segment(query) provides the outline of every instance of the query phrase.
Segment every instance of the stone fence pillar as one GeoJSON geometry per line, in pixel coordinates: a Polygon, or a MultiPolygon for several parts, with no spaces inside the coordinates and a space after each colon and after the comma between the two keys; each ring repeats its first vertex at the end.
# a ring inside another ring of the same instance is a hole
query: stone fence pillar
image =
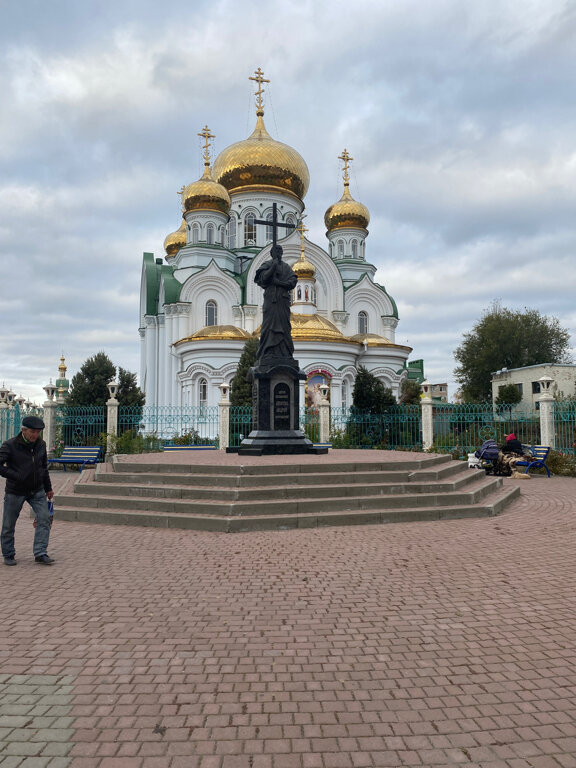
{"type": "Polygon", "coordinates": [[[219,432],[219,450],[226,450],[229,446],[230,409],[231,405],[228,397],[229,389],[229,385],[225,383],[221,383],[219,387],[221,391],[222,395],[221,399],[218,404],[219,424],[218,430],[219,432]]]}
{"type": "Polygon", "coordinates": [[[428,380],[424,380],[421,385],[422,392],[421,407],[422,440],[423,450],[427,450],[431,448],[434,442],[433,425],[433,403],[431,395],[431,388],[428,380]]]}
{"type": "Polygon", "coordinates": [[[549,446],[553,449],[555,448],[554,400],[554,398],[551,393],[551,385],[553,381],[549,376],[543,376],[539,379],[541,391],[539,399],[540,430],[541,434],[541,444],[549,446]]]}
{"type": "Polygon", "coordinates": [[[43,403],[43,418],[45,425],[43,433],[43,438],[46,444],[48,452],[52,452],[55,446],[56,434],[56,413],[57,403],[53,400],[48,400],[43,403]]]}
{"type": "Polygon", "coordinates": [[[319,443],[327,443],[330,438],[330,402],[324,397],[318,402],[319,422],[319,443]]]}

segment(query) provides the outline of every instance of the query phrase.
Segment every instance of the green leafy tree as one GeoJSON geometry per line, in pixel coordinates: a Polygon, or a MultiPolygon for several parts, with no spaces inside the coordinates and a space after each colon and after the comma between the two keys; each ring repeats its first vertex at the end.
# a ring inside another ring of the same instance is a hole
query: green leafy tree
{"type": "Polygon", "coordinates": [[[419,404],[421,399],[421,387],[416,381],[409,379],[404,379],[400,388],[400,392],[399,403],[406,405],[419,404]]]}
{"type": "Polygon", "coordinates": [[[396,401],[390,388],[385,387],[381,381],[364,367],[360,365],[355,381],[353,393],[353,406],[358,409],[372,413],[382,413],[387,406],[395,405],[396,401]]]}
{"type": "Polygon", "coordinates": [[[503,368],[515,368],[544,363],[562,363],[571,362],[569,332],[561,327],[557,318],[543,316],[535,309],[511,310],[502,307],[499,302],[494,302],[470,332],[464,334],[462,343],[453,353],[459,365],[455,370],[455,378],[460,383],[463,402],[489,402],[492,398],[491,378],[492,373],[503,368]]]}
{"type": "Polygon", "coordinates": [[[113,380],[116,373],[115,367],[107,355],[103,351],[97,353],[85,361],[78,372],[74,375],[71,381],[70,393],[67,399],[67,406],[103,406],[109,398],[108,383],[113,380]]]}
{"type": "Polygon", "coordinates": [[[516,385],[512,384],[506,384],[499,387],[498,394],[494,402],[498,405],[514,405],[518,403],[522,400],[522,395],[516,385]]]}
{"type": "Polygon", "coordinates": [[[137,384],[136,378],[136,374],[129,371],[119,366],[118,369],[118,388],[116,396],[121,406],[143,406],[145,402],[145,395],[137,384]]]}
{"type": "Polygon", "coordinates": [[[230,397],[231,405],[237,406],[252,405],[252,387],[246,377],[249,369],[254,365],[256,358],[259,342],[259,337],[253,337],[247,340],[243,348],[236,373],[231,382],[230,397]]]}

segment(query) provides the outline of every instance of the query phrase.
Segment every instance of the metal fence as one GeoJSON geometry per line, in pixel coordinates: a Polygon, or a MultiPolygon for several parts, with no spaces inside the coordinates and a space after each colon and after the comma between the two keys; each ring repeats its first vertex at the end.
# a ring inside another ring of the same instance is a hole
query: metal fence
{"type": "Polygon", "coordinates": [[[494,439],[500,444],[504,443],[505,435],[514,433],[521,442],[530,445],[540,444],[540,424],[539,413],[529,408],[522,409],[517,406],[482,404],[434,405],[433,417],[434,447],[437,450],[464,454],[475,451],[486,439],[494,439]]]}
{"type": "Polygon", "coordinates": [[[331,408],[330,439],[333,448],[377,448],[391,450],[401,449],[406,450],[422,450],[421,411],[418,405],[388,406],[384,413],[374,414],[354,408],[331,408]]]}
{"type": "Polygon", "coordinates": [[[128,431],[147,437],[153,436],[167,444],[196,445],[215,445],[217,441],[219,425],[218,406],[120,406],[118,410],[118,434],[121,435],[128,431]]]}
{"type": "Polygon", "coordinates": [[[241,443],[243,439],[249,435],[253,428],[253,408],[250,404],[246,406],[230,406],[229,413],[229,447],[238,447],[241,443]]]}
{"type": "Polygon", "coordinates": [[[20,430],[22,419],[27,416],[34,415],[42,417],[44,409],[36,407],[32,408],[26,408],[15,404],[7,408],[0,408],[0,443],[18,434],[20,430]]]}
{"type": "Polygon", "coordinates": [[[55,412],[55,446],[48,446],[48,450],[55,450],[58,456],[65,445],[75,446],[90,446],[99,445],[101,441],[101,435],[106,432],[106,406],[94,406],[90,407],[59,405],[55,412]]]}
{"type": "Polygon", "coordinates": [[[555,449],[563,453],[576,454],[576,401],[554,402],[555,449]]]}

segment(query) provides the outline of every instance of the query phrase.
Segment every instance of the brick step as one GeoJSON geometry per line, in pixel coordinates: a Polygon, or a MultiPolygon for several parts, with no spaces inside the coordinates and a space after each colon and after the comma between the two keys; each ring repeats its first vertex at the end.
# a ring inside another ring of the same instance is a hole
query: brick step
{"type": "Polygon", "coordinates": [[[392,472],[405,471],[412,472],[423,469],[445,468],[449,471],[460,471],[467,468],[465,462],[454,462],[449,455],[433,456],[422,453],[422,458],[392,461],[343,463],[339,462],[332,462],[324,464],[311,461],[303,463],[290,463],[255,465],[215,465],[178,462],[167,463],[163,461],[146,463],[115,459],[112,464],[115,473],[142,474],[201,474],[221,476],[226,475],[236,476],[253,475],[260,476],[271,475],[304,474],[320,475],[328,473],[388,471],[392,472]]]}
{"type": "MultiPolygon", "coordinates": [[[[433,507],[454,504],[476,504],[485,496],[499,488],[502,483],[501,478],[485,477],[471,485],[467,491],[416,493],[405,489],[403,493],[389,494],[377,493],[370,495],[370,488],[364,489],[367,493],[359,494],[357,489],[349,489],[349,495],[311,496],[309,487],[294,497],[276,495],[262,499],[221,500],[217,498],[196,499],[173,498],[169,499],[150,496],[91,495],[77,492],[73,495],[58,496],[58,504],[64,506],[89,508],[116,508],[120,503],[125,510],[176,513],[194,513],[220,515],[264,515],[272,510],[278,514],[290,515],[304,512],[335,511],[354,509],[393,508],[415,506],[433,507]]],[[[290,489],[284,488],[277,491],[287,494],[290,489]]]]}
{"type": "Polygon", "coordinates": [[[69,521],[182,529],[229,532],[246,532],[254,530],[277,530],[329,526],[446,520],[462,518],[494,516],[501,513],[505,507],[520,495],[520,487],[516,485],[501,487],[482,503],[471,505],[454,504],[440,507],[428,508],[421,506],[397,509],[349,510],[322,512],[300,512],[291,516],[272,514],[254,516],[237,514],[217,517],[202,514],[132,511],[116,508],[103,509],[95,508],[72,508],[65,505],[59,506],[57,512],[57,521],[69,521]]]}
{"type": "Polygon", "coordinates": [[[416,481],[435,481],[458,475],[472,475],[463,462],[455,462],[445,467],[434,470],[422,470],[418,469],[398,471],[377,470],[369,471],[346,471],[323,473],[319,475],[300,472],[259,475],[239,473],[221,475],[180,473],[159,471],[147,474],[110,471],[111,465],[102,464],[97,467],[93,479],[99,483],[114,483],[120,485],[192,485],[196,487],[216,488],[260,487],[286,485],[314,485],[318,483],[336,485],[357,484],[381,482],[388,483],[402,483],[416,481]]]}
{"type": "Polygon", "coordinates": [[[77,483],[75,493],[83,495],[143,497],[224,501],[293,499],[305,496],[309,498],[322,498],[359,495],[383,495],[441,493],[451,493],[470,486],[489,482],[484,473],[475,475],[470,472],[451,482],[411,482],[379,483],[362,481],[352,477],[350,483],[328,485],[324,476],[320,485],[317,480],[313,486],[297,483],[285,485],[268,485],[263,488],[256,487],[253,477],[249,486],[216,488],[197,485],[193,487],[170,484],[157,485],[151,481],[147,484],[120,484],[109,482],[77,483]]]}

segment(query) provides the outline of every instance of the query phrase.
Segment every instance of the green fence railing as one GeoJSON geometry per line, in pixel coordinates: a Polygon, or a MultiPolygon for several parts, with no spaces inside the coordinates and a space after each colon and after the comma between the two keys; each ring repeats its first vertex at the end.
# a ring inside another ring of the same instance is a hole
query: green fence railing
{"type": "Polygon", "coordinates": [[[20,430],[22,419],[29,415],[43,416],[43,409],[36,407],[32,408],[22,407],[19,404],[15,403],[7,408],[0,408],[0,443],[18,434],[20,430]]]}
{"type": "Polygon", "coordinates": [[[576,401],[554,402],[555,449],[563,453],[576,454],[576,401]]]}
{"type": "Polygon", "coordinates": [[[391,450],[422,450],[421,414],[419,405],[388,406],[383,413],[374,414],[354,408],[331,408],[330,441],[333,448],[377,448],[391,450]]]}
{"type": "Polygon", "coordinates": [[[194,445],[213,445],[217,444],[219,424],[218,406],[119,406],[118,411],[118,432],[120,436],[128,430],[147,438],[153,437],[165,444],[194,445]]]}
{"type": "Polygon", "coordinates": [[[451,404],[435,405],[433,413],[434,448],[442,451],[464,454],[475,451],[486,439],[494,439],[500,444],[504,443],[505,435],[513,432],[522,443],[531,445],[540,444],[540,421],[538,413],[530,408],[522,408],[517,406],[501,405],[497,406],[488,403],[484,404],[451,404]]]}
{"type": "Polygon", "coordinates": [[[78,446],[93,446],[100,444],[100,435],[106,431],[106,406],[95,406],[91,407],[58,405],[55,412],[55,447],[57,456],[65,445],[78,446]]]}
{"type": "Polygon", "coordinates": [[[229,446],[235,448],[239,446],[243,439],[249,435],[253,428],[253,408],[250,404],[246,406],[230,406],[229,413],[229,446]]]}

